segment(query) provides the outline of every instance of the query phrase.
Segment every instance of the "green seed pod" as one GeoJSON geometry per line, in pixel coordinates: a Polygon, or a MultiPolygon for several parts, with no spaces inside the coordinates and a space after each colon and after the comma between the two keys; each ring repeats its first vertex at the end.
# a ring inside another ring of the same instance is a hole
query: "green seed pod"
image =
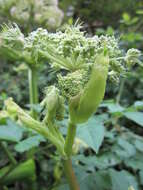
{"type": "Polygon", "coordinates": [[[76,96],[70,99],[69,106],[70,118],[73,123],[77,124],[86,122],[89,118],[94,113],[101,102],[104,96],[106,85],[106,81],[108,73],[109,59],[107,56],[99,55],[96,59],[95,63],[92,67],[92,70],[89,79],[88,83],[87,83],[82,91],[76,96]]]}

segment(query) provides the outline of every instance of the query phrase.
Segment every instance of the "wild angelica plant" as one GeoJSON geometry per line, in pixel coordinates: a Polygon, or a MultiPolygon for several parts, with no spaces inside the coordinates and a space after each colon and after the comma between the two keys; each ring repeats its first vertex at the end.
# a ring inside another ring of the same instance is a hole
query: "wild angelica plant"
{"type": "Polygon", "coordinates": [[[11,98],[5,101],[6,112],[9,117],[16,118],[27,127],[36,131],[47,139],[50,140],[53,145],[55,145],[63,162],[63,165],[68,182],[71,190],[78,190],[79,186],[73,171],[71,162],[71,158],[73,151],[72,149],[78,124],[85,123],[96,111],[104,97],[107,79],[108,78],[117,83],[118,83],[120,76],[125,74],[130,66],[138,62],[139,62],[140,51],[135,49],[128,50],[124,55],[118,44],[118,40],[113,37],[105,36],[99,36],[88,37],[85,33],[80,31],[81,27],[79,26],[68,26],[64,32],[60,31],[56,33],[49,33],[45,30],[40,28],[36,31],[29,34],[29,35],[25,40],[26,44],[23,49],[27,52],[30,53],[33,60],[48,60],[51,66],[57,73],[57,82],[55,85],[48,87],[45,91],[45,97],[41,104],[43,107],[45,113],[44,118],[40,121],[33,118],[15,103],[11,98]],[[64,138],[59,129],[60,125],[57,121],[64,119],[65,102],[67,102],[69,110],[69,120],[66,138],[64,138]]]}

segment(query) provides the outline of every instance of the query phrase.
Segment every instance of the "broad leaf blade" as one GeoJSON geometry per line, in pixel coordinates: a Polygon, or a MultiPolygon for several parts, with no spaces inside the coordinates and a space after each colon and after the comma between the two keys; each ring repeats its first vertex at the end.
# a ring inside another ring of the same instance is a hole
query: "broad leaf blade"
{"type": "Polygon", "coordinates": [[[81,139],[90,147],[95,151],[96,151],[97,154],[98,152],[100,147],[103,141],[104,137],[104,133],[105,133],[103,124],[101,123],[103,122],[97,122],[94,118],[94,117],[92,118],[88,121],[89,122],[83,125],[80,125],[77,131],[77,137],[81,139]]]}
{"type": "Polygon", "coordinates": [[[45,139],[40,135],[35,135],[37,136],[33,136],[26,139],[20,142],[15,146],[15,150],[18,152],[22,153],[29,150],[34,147],[37,147],[40,143],[41,142],[45,141],[45,139]]]}
{"type": "Polygon", "coordinates": [[[0,128],[0,140],[15,142],[19,142],[21,140],[23,131],[21,127],[19,126],[14,122],[10,120],[8,120],[7,123],[7,125],[1,125],[0,128]]]}
{"type": "Polygon", "coordinates": [[[119,172],[115,170],[111,169],[110,168],[109,173],[111,178],[112,184],[112,188],[110,189],[115,190],[129,190],[127,189],[131,186],[134,187],[135,190],[138,190],[138,185],[135,177],[133,176],[128,172],[123,170],[119,172]]]}
{"type": "Polygon", "coordinates": [[[126,112],[125,111],[124,116],[133,121],[139,125],[143,127],[143,113],[141,112],[126,112]]]}

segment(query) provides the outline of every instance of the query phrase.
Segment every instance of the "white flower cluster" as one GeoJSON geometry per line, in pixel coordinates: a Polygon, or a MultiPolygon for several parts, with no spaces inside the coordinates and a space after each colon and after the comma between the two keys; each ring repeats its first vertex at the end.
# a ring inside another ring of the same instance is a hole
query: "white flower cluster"
{"type": "MultiPolygon", "coordinates": [[[[81,31],[81,25],[75,26],[69,26],[63,31],[59,31],[55,33],[49,33],[46,29],[38,28],[36,31],[32,32],[26,37],[22,34],[17,25],[8,27],[4,25],[2,32],[0,33],[0,37],[1,47],[7,47],[11,52],[16,51],[20,54],[24,54],[29,57],[30,61],[29,62],[37,65],[42,63],[40,61],[48,60],[52,67],[58,69],[64,69],[71,73],[82,69],[88,71],[95,62],[96,58],[101,54],[109,57],[109,78],[114,81],[118,82],[120,75],[125,73],[128,67],[133,64],[138,62],[140,54],[140,50],[132,49],[128,50],[125,56],[120,48],[118,40],[114,37],[108,36],[98,36],[88,37],[85,33],[81,31]]],[[[14,56],[17,58],[17,55],[14,56]]]]}
{"type": "Polygon", "coordinates": [[[108,55],[110,60],[109,69],[109,78],[114,81],[118,82],[120,75],[125,73],[129,64],[129,62],[136,63],[140,55],[140,51],[133,49],[129,50],[125,56],[119,46],[118,40],[113,36],[96,36],[90,37],[86,36],[84,32],[80,31],[81,27],[80,25],[76,26],[68,26],[65,31],[59,31],[55,33],[49,33],[45,30],[39,29],[35,32],[30,34],[30,38],[34,41],[33,47],[30,47],[34,49],[40,50],[40,56],[42,55],[50,59],[51,65],[57,69],[65,69],[73,72],[80,69],[87,68],[95,63],[96,57],[100,54],[108,55]]]}
{"type": "Polygon", "coordinates": [[[59,9],[58,4],[58,0],[0,0],[0,12],[2,13],[1,16],[8,16],[5,14],[9,14],[11,18],[20,24],[26,25],[27,23],[35,24],[38,26],[45,25],[43,26],[50,28],[48,29],[53,29],[59,27],[61,24],[63,17],[63,12],[59,9]]]}

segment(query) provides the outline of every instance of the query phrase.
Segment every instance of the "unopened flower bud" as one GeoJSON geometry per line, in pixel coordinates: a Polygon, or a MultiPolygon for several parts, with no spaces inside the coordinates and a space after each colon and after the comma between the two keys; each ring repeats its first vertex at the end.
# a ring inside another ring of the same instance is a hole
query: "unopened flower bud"
{"type": "Polygon", "coordinates": [[[132,48],[133,49],[129,49],[126,54],[125,59],[125,60],[127,64],[127,66],[131,66],[135,64],[136,63],[138,63],[140,55],[141,55],[141,52],[139,50],[132,48]]]}
{"type": "Polygon", "coordinates": [[[45,113],[46,113],[44,121],[53,120],[56,118],[57,120],[61,120],[62,117],[63,119],[64,111],[64,102],[63,98],[59,95],[59,91],[55,86],[51,86],[46,89],[46,96],[42,102],[41,105],[45,107],[45,113]]]}

